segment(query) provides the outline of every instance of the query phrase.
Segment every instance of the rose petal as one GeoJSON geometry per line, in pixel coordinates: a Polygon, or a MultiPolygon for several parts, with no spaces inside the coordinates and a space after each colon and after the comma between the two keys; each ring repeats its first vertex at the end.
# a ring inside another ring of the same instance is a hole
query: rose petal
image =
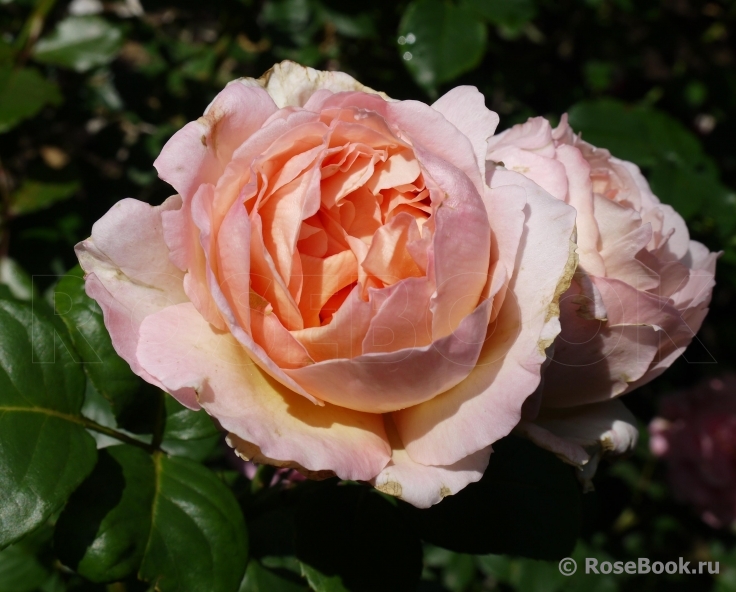
{"type": "Polygon", "coordinates": [[[450,466],[427,466],[414,462],[406,452],[390,417],[384,416],[386,420],[386,430],[392,449],[391,461],[371,482],[379,491],[399,498],[419,508],[427,508],[438,503],[447,496],[457,493],[469,484],[480,480],[488,464],[491,452],[490,446],[467,457],[450,466]]]}
{"type": "Polygon", "coordinates": [[[487,280],[491,248],[491,231],[484,202],[479,193],[475,191],[467,176],[455,167],[422,148],[415,147],[415,151],[422,165],[444,193],[441,203],[437,205],[433,218],[435,226],[433,244],[433,270],[436,289],[431,306],[433,317],[432,335],[435,340],[447,335],[477,306],[487,280]]]}
{"type": "Polygon", "coordinates": [[[407,278],[389,287],[379,290],[371,290],[371,304],[376,310],[362,343],[362,354],[388,352],[407,348],[424,347],[432,342],[431,329],[432,324],[429,306],[434,287],[426,278],[407,278]]]}
{"type": "Polygon", "coordinates": [[[358,265],[352,251],[348,250],[323,259],[319,259],[305,254],[300,254],[303,273],[303,282],[302,295],[299,306],[305,327],[315,327],[321,324],[319,314],[325,304],[335,293],[356,281],[358,277],[358,265]]]}
{"type": "Polygon", "coordinates": [[[500,164],[509,170],[519,172],[539,185],[556,198],[566,200],[568,193],[568,180],[564,165],[556,160],[515,146],[505,146],[488,152],[488,159],[500,164]]]}
{"type": "Polygon", "coordinates": [[[483,301],[474,312],[463,320],[454,333],[427,346],[384,353],[365,354],[351,359],[333,359],[285,372],[307,391],[317,398],[346,408],[373,413],[382,413],[411,406],[431,398],[462,381],[474,367],[481,348],[490,311],[490,301],[483,301]]]}
{"type": "Polygon", "coordinates": [[[360,265],[367,273],[378,278],[386,285],[392,285],[404,278],[411,277],[420,277],[422,273],[407,248],[411,226],[417,224],[414,218],[405,212],[396,216],[378,229],[374,235],[366,256],[362,261],[360,265]]]}
{"type": "Polygon", "coordinates": [[[552,452],[567,462],[584,469],[580,476],[587,489],[593,489],[590,483],[600,459],[604,456],[614,456],[624,454],[634,449],[638,439],[638,431],[636,419],[626,407],[617,399],[601,403],[591,404],[563,410],[546,410],[533,422],[522,421],[515,431],[525,436],[541,447],[552,452]]]}
{"type": "Polygon", "coordinates": [[[168,391],[175,393],[184,388],[195,389],[200,403],[224,428],[246,441],[255,444],[268,458],[295,462],[311,471],[331,470],[344,479],[368,480],[377,475],[390,459],[390,451],[380,417],[330,406],[318,407],[288,389],[262,372],[232,336],[215,330],[207,323],[189,302],[170,307],[148,317],[142,324],[137,356],[142,367],[163,384],[168,391]]]}
{"type": "Polygon", "coordinates": [[[226,86],[206,109],[203,117],[186,125],[167,142],[154,164],[161,178],[175,188],[185,201],[192,198],[199,186],[206,183],[216,184],[236,149],[261,128],[263,123],[278,109],[268,93],[257,87],[246,86],[235,81],[226,86]]]}
{"type": "Polygon", "coordinates": [[[484,95],[475,87],[469,86],[459,86],[452,89],[433,103],[432,108],[440,113],[469,139],[473,147],[481,174],[481,178],[485,178],[485,164],[488,140],[494,133],[499,122],[499,116],[486,108],[484,95]]]}
{"type": "MultiPolygon", "coordinates": [[[[167,307],[187,301],[182,285],[184,273],[169,262],[168,249],[163,238],[161,214],[181,207],[181,198],[173,195],[160,206],[154,207],[134,199],[125,199],[118,202],[99,220],[93,225],[91,237],[75,246],[75,251],[86,274],[86,293],[100,305],[115,351],[129,363],[134,372],[151,383],[161,387],[159,382],[142,368],[135,355],[141,324],[145,318],[167,307]]],[[[191,408],[198,408],[193,391],[179,392],[183,404],[191,408]]]]}
{"type": "Polygon", "coordinates": [[[401,101],[385,104],[386,119],[396,126],[411,140],[415,152],[421,163],[426,165],[425,160],[418,152],[434,155],[434,160],[459,170],[470,180],[479,195],[484,189],[483,178],[471,140],[446,119],[444,115],[423,103],[416,101],[401,101]]]}
{"type": "Polygon", "coordinates": [[[495,322],[491,325],[476,366],[467,378],[452,389],[427,402],[393,413],[399,434],[411,458],[423,464],[450,465],[486,447],[509,433],[520,420],[522,403],[538,387],[540,369],[546,358],[545,351],[559,331],[557,300],[567,288],[575,268],[576,258],[570,248],[570,238],[574,230],[575,211],[517,173],[504,171],[498,181],[507,183],[510,176],[515,176],[519,186],[526,190],[527,204],[525,209],[526,223],[515,265],[515,274],[510,283],[503,307],[495,322]]]}
{"type": "MultiPolygon", "coordinates": [[[[504,147],[512,146],[531,151],[548,158],[554,158],[556,150],[553,140],[553,131],[548,121],[542,117],[534,117],[528,119],[524,124],[516,125],[489,139],[487,145],[489,154],[504,147]]],[[[560,126],[567,123],[566,115],[563,116],[560,126]]]]}
{"type": "Polygon", "coordinates": [[[359,286],[355,286],[348,297],[334,314],[332,320],[326,325],[307,328],[299,331],[291,331],[292,335],[302,344],[313,360],[317,362],[337,358],[352,358],[362,354],[362,343],[374,313],[372,304],[361,299],[360,294],[361,290],[359,286]]]}
{"type": "MultiPolygon", "coordinates": [[[[322,89],[335,93],[347,91],[355,91],[378,94],[385,97],[384,93],[379,93],[363,85],[347,74],[336,71],[320,71],[305,67],[291,61],[283,61],[275,65],[258,80],[245,79],[247,84],[257,84],[266,90],[279,108],[290,106],[304,106],[312,95],[322,89]]],[[[310,106],[310,110],[317,110],[320,106],[310,106]]]]}

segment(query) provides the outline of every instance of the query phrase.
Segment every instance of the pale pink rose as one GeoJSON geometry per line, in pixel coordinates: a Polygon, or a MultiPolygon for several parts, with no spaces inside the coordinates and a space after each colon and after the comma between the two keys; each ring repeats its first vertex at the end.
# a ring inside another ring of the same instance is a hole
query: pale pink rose
{"type": "Polygon", "coordinates": [[[730,526],[736,519],[736,374],[730,373],[717,378],[708,379],[691,389],[664,398],[661,402],[659,415],[649,425],[651,452],[667,461],[669,480],[675,497],[679,500],[693,505],[706,523],[715,528],[730,526]]]}
{"type": "Polygon", "coordinates": [[[519,429],[573,463],[583,465],[593,454],[593,468],[602,449],[617,454],[633,447],[636,437],[635,421],[620,402],[611,400],[654,379],[670,366],[692,341],[707,313],[713,286],[717,254],[690,238],[685,222],[672,207],[660,202],[637,167],[587,143],[572,132],[565,115],[555,130],[544,117],[533,118],[489,139],[487,156],[489,165],[520,172],[559,199],[575,207],[579,266],[569,289],[560,300],[562,330],[551,349],[540,389],[525,407],[525,418],[533,419],[541,407],[536,427],[523,423],[519,429]]]}
{"type": "Polygon", "coordinates": [[[569,284],[576,258],[569,247],[576,212],[518,173],[498,170],[485,182],[486,139],[493,134],[498,120],[474,87],[456,87],[431,106],[415,101],[394,101],[339,72],[320,72],[284,61],[259,79],[241,79],[228,84],[200,118],[173,135],[154,164],[160,176],[179,192],[156,208],[129,198],[118,203],[93,227],[91,238],[78,245],[77,254],[87,274],[86,292],[100,303],[116,350],[142,378],[166,390],[191,409],[205,408],[230,433],[228,440],[245,459],[295,468],[314,478],[333,473],[341,478],[367,481],[420,507],[428,507],[483,476],[493,442],[509,433],[519,420],[523,401],[538,387],[545,349],[560,332],[556,302],[569,284]]]}

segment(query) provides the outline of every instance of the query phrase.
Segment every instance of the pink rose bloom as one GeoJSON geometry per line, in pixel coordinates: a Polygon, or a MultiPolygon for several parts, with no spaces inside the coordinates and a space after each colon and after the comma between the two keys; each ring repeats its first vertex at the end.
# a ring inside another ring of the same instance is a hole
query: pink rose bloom
{"type": "Polygon", "coordinates": [[[426,508],[483,476],[493,442],[509,433],[520,419],[522,402],[537,388],[546,348],[559,332],[557,301],[569,284],[576,258],[569,248],[576,212],[521,174],[497,170],[486,184],[486,141],[494,132],[499,117],[485,108],[483,97],[474,87],[456,87],[431,106],[415,101],[394,101],[340,72],[321,72],[284,61],[259,79],[234,80],[217,96],[201,118],[183,127],[166,145],[153,166],[178,193],[156,208],[129,198],[118,203],[92,227],[92,236],[77,247],[89,295],[100,303],[116,350],[140,376],[170,393],[190,409],[205,408],[229,434],[228,441],[245,459],[299,469],[304,474],[366,481],[417,506],[426,508]]]}
{"type": "Polygon", "coordinates": [[[651,452],[667,461],[668,475],[675,497],[681,501],[692,504],[706,523],[715,528],[730,526],[736,519],[736,374],[727,374],[720,377],[706,380],[692,389],[664,398],[660,406],[660,415],[649,424],[651,452]]]}
{"type": "Polygon", "coordinates": [[[534,419],[541,407],[536,423],[523,423],[518,429],[579,467],[592,460],[587,472],[593,472],[600,452],[620,453],[634,446],[636,439],[635,421],[621,403],[613,399],[651,381],[669,367],[688,347],[707,313],[714,281],[716,256],[700,243],[691,240],[685,223],[672,207],[660,202],[637,167],[587,143],[573,133],[565,115],[556,129],[539,116],[489,139],[488,148],[489,165],[520,172],[560,200],[575,207],[579,266],[570,287],[560,301],[562,331],[551,348],[541,387],[525,408],[525,419],[534,419]]]}

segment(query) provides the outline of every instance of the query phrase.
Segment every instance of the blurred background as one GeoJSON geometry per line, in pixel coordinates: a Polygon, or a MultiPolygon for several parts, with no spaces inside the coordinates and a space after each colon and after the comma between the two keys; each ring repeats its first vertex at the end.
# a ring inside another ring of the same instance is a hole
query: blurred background
{"type": "MultiPolygon", "coordinates": [[[[565,111],[583,138],[641,166],[661,200],[671,204],[686,218],[693,237],[724,253],[719,262],[711,312],[694,344],[665,375],[623,399],[642,422],[640,446],[632,458],[601,467],[594,493],[584,495],[583,535],[574,556],[624,561],[632,559],[721,561],[719,575],[610,575],[564,578],[555,564],[503,556],[470,556],[426,546],[423,590],[439,592],[597,590],[736,590],[736,538],[732,529],[711,527],[668,486],[666,465],[650,454],[646,427],[665,397],[736,368],[736,140],[736,2],[729,0],[411,0],[223,0],[164,2],[148,0],[0,0],[0,282],[22,292],[31,276],[40,292],[76,264],[72,246],[89,235],[92,223],[121,198],[131,197],[157,205],[172,192],[157,176],[151,164],[168,138],[185,123],[198,117],[217,92],[229,81],[242,76],[258,77],[276,62],[287,58],[319,69],[341,70],[395,98],[432,101],[454,85],[475,84],[501,118],[500,130],[539,114],[556,122],[565,111]]],[[[11,560],[0,553],[0,592],[43,589],[37,581],[2,582],[11,560]]]]}

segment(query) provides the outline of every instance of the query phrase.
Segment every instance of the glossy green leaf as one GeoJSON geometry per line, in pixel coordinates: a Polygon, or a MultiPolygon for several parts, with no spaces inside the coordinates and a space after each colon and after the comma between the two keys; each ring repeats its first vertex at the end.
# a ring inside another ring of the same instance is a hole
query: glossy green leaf
{"type": "Polygon", "coordinates": [[[59,520],[55,541],[62,560],[90,580],[100,582],[116,581],[138,572],[139,577],[154,584],[162,592],[185,590],[206,590],[214,592],[235,592],[241,582],[247,561],[247,536],[241,512],[231,492],[212,472],[187,459],[171,458],[159,453],[152,457],[140,449],[121,444],[100,451],[100,460],[92,474],[72,497],[59,520]]]}
{"type": "Polygon", "coordinates": [[[0,284],[7,286],[12,296],[19,300],[29,301],[34,298],[38,298],[38,294],[33,285],[32,279],[18,263],[17,261],[8,257],[0,258],[0,284]]]}
{"type": "Polygon", "coordinates": [[[417,83],[432,94],[436,94],[436,89],[439,84],[446,82],[475,67],[483,56],[486,40],[486,29],[475,13],[466,6],[458,6],[442,0],[415,0],[407,7],[399,27],[399,50],[405,64],[417,83]]]}
{"type": "Polygon", "coordinates": [[[301,565],[302,573],[306,579],[311,589],[317,592],[350,592],[343,584],[339,575],[327,576],[323,574],[316,569],[303,563],[301,565]]]}
{"type": "Polygon", "coordinates": [[[285,576],[265,567],[255,560],[251,560],[248,564],[247,571],[240,588],[239,592],[308,592],[308,587],[305,583],[296,581],[292,578],[285,576]]]}
{"type": "Polygon", "coordinates": [[[35,46],[33,56],[36,61],[66,67],[81,72],[87,71],[97,66],[105,65],[114,59],[122,45],[122,35],[120,30],[103,19],[95,16],[71,16],[59,22],[52,34],[39,40],[35,46]]]}
{"type": "Polygon", "coordinates": [[[247,533],[241,510],[229,489],[209,470],[188,459],[159,455],[155,458],[156,478],[156,496],[153,507],[153,524],[139,576],[148,581],[156,583],[157,590],[168,592],[183,590],[207,590],[211,592],[237,591],[246,568],[248,549],[247,533]]]}
{"type": "Polygon", "coordinates": [[[98,392],[110,402],[117,416],[134,404],[142,382],[132,371],[127,363],[115,352],[100,309],[97,303],[86,295],[84,288],[84,273],[78,265],[60,279],[54,290],[54,306],[56,313],[63,321],[68,328],[73,342],[83,361],[84,370],[98,392]]]}
{"type": "Polygon", "coordinates": [[[323,592],[340,590],[338,581],[351,592],[366,592],[380,590],[387,592],[402,592],[415,589],[420,579],[422,567],[422,549],[418,538],[397,507],[369,488],[356,485],[337,485],[319,488],[304,497],[299,505],[296,517],[295,539],[296,555],[301,562],[317,571],[305,570],[313,582],[318,582],[323,592]]]}
{"type": "Polygon", "coordinates": [[[145,451],[126,445],[109,447],[100,451],[98,461],[92,473],[70,498],[57,523],[55,534],[55,545],[60,561],[93,582],[110,582],[120,580],[137,571],[143,558],[150,529],[155,491],[154,463],[145,451]]]}
{"type": "Polygon", "coordinates": [[[95,442],[83,427],[80,412],[84,398],[85,378],[81,366],[76,360],[72,344],[63,326],[38,308],[33,310],[30,304],[0,299],[0,432],[0,489],[3,493],[3,502],[0,506],[0,548],[13,542],[42,523],[65,502],[67,498],[92,469],[96,456],[95,442]]]}
{"type": "Polygon", "coordinates": [[[61,201],[71,198],[79,190],[79,183],[75,181],[64,183],[49,183],[31,180],[26,180],[16,192],[11,197],[11,204],[10,211],[12,215],[17,216],[33,213],[47,208],[61,201]]]}
{"type": "Polygon", "coordinates": [[[48,104],[56,105],[63,100],[56,84],[48,81],[34,68],[28,68],[14,69],[8,65],[0,66],[0,133],[7,131],[25,119],[33,116],[43,107],[48,104]]]}
{"type": "Polygon", "coordinates": [[[435,545],[458,552],[476,554],[488,553],[517,555],[537,559],[559,559],[569,555],[575,545],[581,525],[581,493],[572,468],[555,457],[526,440],[514,437],[508,437],[496,443],[487,469],[481,481],[470,485],[457,494],[426,510],[420,510],[404,504],[404,508],[424,540],[435,545]]]}
{"type": "Polygon", "coordinates": [[[221,440],[222,436],[220,431],[214,424],[210,416],[204,410],[193,411],[183,406],[170,396],[165,396],[165,425],[162,443],[162,448],[172,455],[188,457],[198,461],[205,460],[221,440]]]}
{"type": "Polygon", "coordinates": [[[0,552],[0,592],[32,592],[42,585],[49,577],[48,571],[31,552],[18,545],[13,545],[0,552]]]}

